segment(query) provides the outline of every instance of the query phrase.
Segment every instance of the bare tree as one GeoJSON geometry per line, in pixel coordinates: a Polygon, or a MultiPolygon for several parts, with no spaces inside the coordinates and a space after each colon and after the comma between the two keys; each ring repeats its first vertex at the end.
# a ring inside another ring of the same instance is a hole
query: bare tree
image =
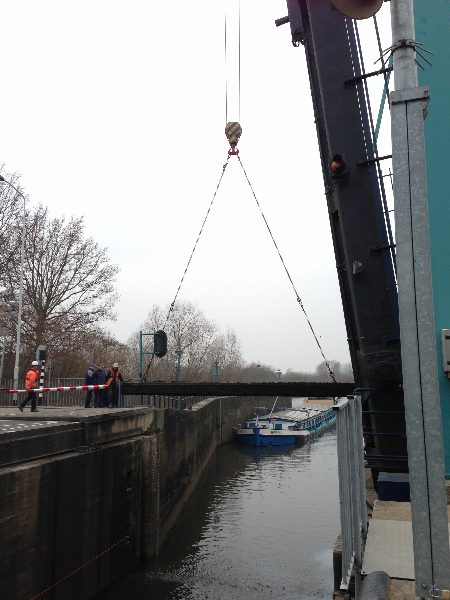
{"type": "Polygon", "coordinates": [[[272,366],[257,362],[251,362],[244,365],[239,369],[238,381],[242,382],[274,382],[278,380],[276,369],[272,366]]]}
{"type": "Polygon", "coordinates": [[[317,381],[317,375],[312,372],[302,371],[298,371],[288,368],[282,377],[282,381],[295,381],[300,382],[317,381]]]}
{"type": "MultiPolygon", "coordinates": [[[[66,346],[53,346],[50,358],[51,372],[51,377],[83,377],[89,365],[94,363],[98,366],[110,367],[115,362],[119,362],[124,376],[128,377],[127,361],[128,357],[128,346],[120,342],[112,335],[101,328],[94,327],[85,332],[78,332],[66,346]]],[[[66,337],[66,343],[70,340],[66,337]]]]}
{"type": "MultiPolygon", "coordinates": [[[[342,364],[338,361],[332,360],[328,361],[337,381],[342,382],[349,382],[353,381],[353,370],[351,364],[347,363],[342,364]]],[[[327,364],[323,360],[316,368],[316,381],[330,381],[330,376],[327,364]]]]}
{"type": "MultiPolygon", "coordinates": [[[[83,218],[49,218],[47,207],[39,206],[35,211],[27,213],[24,278],[23,339],[24,349],[32,353],[38,345],[44,343],[55,352],[69,348],[80,348],[87,335],[93,332],[102,320],[113,317],[113,308],[116,301],[115,280],[118,268],[109,261],[106,249],[102,248],[91,238],[85,238],[85,227],[83,218]]],[[[17,299],[20,274],[20,260],[14,254],[20,232],[12,232],[8,244],[9,261],[1,275],[6,292],[6,300],[17,299]]]]}
{"type": "MultiPolygon", "coordinates": [[[[5,183],[0,183],[0,246],[2,250],[0,254],[0,281],[4,286],[5,273],[11,260],[17,255],[18,248],[17,244],[22,229],[23,199],[12,187],[5,183]]],[[[4,167],[2,164],[0,171],[5,180],[10,182],[16,187],[20,189],[19,177],[16,173],[11,174],[4,171],[4,167]]]]}
{"type": "MultiPolygon", "coordinates": [[[[152,363],[152,369],[150,375],[152,379],[177,380],[178,364],[184,381],[192,381],[209,380],[213,378],[213,363],[219,362],[223,372],[231,371],[233,367],[240,365],[241,361],[239,342],[235,334],[230,330],[224,335],[219,333],[216,324],[207,318],[199,308],[190,302],[179,302],[173,310],[165,328],[168,338],[168,353],[164,359],[155,359],[152,363]]],[[[151,333],[163,327],[165,323],[168,309],[164,309],[158,306],[154,306],[141,328],[144,332],[151,333]]],[[[138,339],[139,335],[137,331],[130,340],[129,345],[134,349],[135,363],[135,371],[137,375],[138,349],[138,339]]],[[[145,337],[144,342],[144,350],[152,351],[152,339],[145,337]]]]}
{"type": "Polygon", "coordinates": [[[236,381],[243,366],[243,362],[240,347],[240,343],[234,331],[228,328],[226,334],[217,336],[212,346],[210,354],[210,361],[212,365],[217,365],[220,371],[220,377],[221,381],[236,381]]]}

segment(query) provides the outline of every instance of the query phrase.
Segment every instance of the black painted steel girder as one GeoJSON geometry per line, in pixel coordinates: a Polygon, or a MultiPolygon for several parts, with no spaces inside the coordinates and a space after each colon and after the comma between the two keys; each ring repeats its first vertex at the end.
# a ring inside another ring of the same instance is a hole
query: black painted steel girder
{"type": "Polygon", "coordinates": [[[212,397],[227,396],[269,396],[292,397],[309,397],[313,398],[328,397],[343,397],[353,393],[355,387],[355,383],[291,382],[253,383],[223,383],[205,382],[197,383],[175,382],[125,382],[122,387],[122,391],[126,395],[186,396],[208,396],[212,397]]]}

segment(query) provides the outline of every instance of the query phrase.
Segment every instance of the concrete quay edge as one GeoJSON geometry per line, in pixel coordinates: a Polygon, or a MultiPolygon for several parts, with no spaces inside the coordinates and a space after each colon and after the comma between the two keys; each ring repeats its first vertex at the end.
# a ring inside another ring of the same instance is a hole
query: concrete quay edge
{"type": "Polygon", "coordinates": [[[0,407],[0,467],[26,460],[32,460],[73,450],[79,447],[100,445],[142,434],[150,430],[155,420],[155,410],[146,407],[109,409],[59,408],[41,407],[37,413],[25,412],[21,413],[14,407],[0,407]]]}

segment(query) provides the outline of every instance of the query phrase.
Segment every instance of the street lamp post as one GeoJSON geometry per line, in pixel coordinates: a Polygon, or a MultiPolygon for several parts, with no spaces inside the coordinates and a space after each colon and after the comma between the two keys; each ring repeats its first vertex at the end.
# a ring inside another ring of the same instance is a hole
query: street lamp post
{"type": "Polygon", "coordinates": [[[177,382],[180,382],[181,380],[181,360],[182,350],[179,349],[175,351],[175,353],[177,356],[177,382]]]}
{"type": "Polygon", "coordinates": [[[23,287],[24,265],[25,237],[26,213],[26,200],[24,195],[10,182],[6,180],[0,174],[0,181],[11,187],[23,200],[23,212],[22,227],[21,242],[20,265],[19,294],[18,301],[18,307],[17,330],[16,337],[15,360],[14,372],[13,376],[14,382],[14,389],[18,389],[19,369],[20,348],[21,336],[22,307],[23,301],[23,287]]]}
{"type": "Polygon", "coordinates": [[[0,364],[0,382],[2,381],[3,377],[4,358],[5,356],[6,336],[7,335],[3,335],[2,338],[2,346],[0,364]]]}
{"type": "Polygon", "coordinates": [[[218,382],[220,378],[220,363],[219,361],[215,361],[214,364],[214,373],[215,381],[218,382]]]}
{"type": "MultiPolygon", "coordinates": [[[[178,349],[174,352],[177,356],[177,382],[181,382],[181,360],[182,350],[178,349]]],[[[181,407],[181,396],[177,396],[177,408],[180,409],[181,407]]]]}

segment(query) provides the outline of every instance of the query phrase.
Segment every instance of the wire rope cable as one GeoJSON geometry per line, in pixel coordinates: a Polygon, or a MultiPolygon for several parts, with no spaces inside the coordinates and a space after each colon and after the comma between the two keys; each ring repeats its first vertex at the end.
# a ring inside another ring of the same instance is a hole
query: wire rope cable
{"type": "Polygon", "coordinates": [[[225,20],[224,43],[224,50],[225,72],[225,126],[228,122],[228,89],[227,66],[227,18],[226,7],[225,10],[225,20]]]}
{"type": "MultiPolygon", "coordinates": [[[[209,205],[205,216],[196,239],[178,286],[173,300],[169,307],[169,309],[162,329],[165,330],[165,329],[175,306],[179,294],[198,244],[209,216],[218,192],[231,156],[229,154],[226,161],[223,165],[221,174],[217,185],[209,205]]],[[[144,375],[144,378],[146,378],[154,360],[154,354],[151,358],[144,375]]]]}
{"type": "Polygon", "coordinates": [[[264,213],[262,209],[246,171],[239,155],[236,155],[240,164],[253,196],[256,202],[261,215],[277,252],[291,285],[296,297],[296,299],[304,315],[318,347],[323,358],[332,381],[336,383],[336,379],[330,364],[325,355],[317,335],[314,329],[301,299],[298,293],[292,278],[277,244],[264,213]]]}
{"type": "MultiPolygon", "coordinates": [[[[225,28],[224,37],[224,50],[225,72],[225,124],[228,124],[228,80],[227,71],[228,49],[228,36],[227,31],[230,21],[227,17],[227,11],[226,4],[227,0],[225,0],[225,11],[224,24],[225,28]]],[[[238,30],[238,121],[240,121],[241,103],[241,0],[238,1],[238,24],[237,26],[238,30]]]]}
{"type": "Polygon", "coordinates": [[[238,78],[238,120],[240,123],[241,101],[241,0],[239,0],[239,13],[238,36],[238,73],[239,71],[238,78]]]}

